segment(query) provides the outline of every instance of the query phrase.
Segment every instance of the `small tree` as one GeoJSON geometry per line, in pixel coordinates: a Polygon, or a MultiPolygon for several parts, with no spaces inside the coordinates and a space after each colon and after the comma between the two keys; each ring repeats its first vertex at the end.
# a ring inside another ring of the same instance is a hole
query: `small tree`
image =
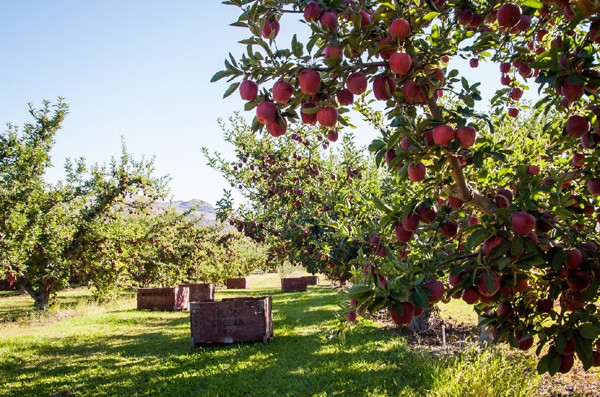
{"type": "Polygon", "coordinates": [[[33,297],[36,310],[45,310],[56,292],[63,288],[81,263],[75,259],[77,252],[84,248],[92,224],[99,219],[110,222],[108,215],[112,207],[131,197],[145,195],[153,198],[164,195],[164,179],[154,177],[152,162],[132,160],[124,149],[119,160],[113,159],[108,166],[94,166],[88,169],[82,160],[66,163],[67,179],[53,185],[44,181],[45,170],[51,165],[49,153],[55,141],[55,136],[67,112],[67,105],[59,100],[52,113],[50,105],[47,101],[41,110],[29,108],[35,123],[25,125],[22,133],[13,125],[0,138],[0,241],[0,250],[8,281],[18,283],[33,297]]]}
{"type": "Polygon", "coordinates": [[[421,254],[404,261],[394,256],[361,286],[352,287],[349,294],[372,310],[386,305],[399,325],[410,321],[416,307],[426,308],[443,297],[457,294],[476,307],[496,339],[522,349],[531,348],[537,335],[538,354],[544,352],[537,369],[542,373],[569,372],[576,354],[586,369],[600,362],[597,339],[600,332],[600,316],[596,303],[599,297],[600,273],[597,197],[600,193],[598,108],[600,23],[596,1],[558,2],[411,1],[405,2],[336,0],[326,1],[263,0],[255,1],[230,0],[223,3],[240,7],[241,15],[235,25],[249,29],[246,53],[237,60],[232,56],[213,79],[235,79],[225,95],[239,89],[247,110],[256,109],[253,130],[265,128],[274,136],[285,135],[288,119],[312,122],[311,113],[325,130],[338,129],[347,123],[342,113],[353,101],[353,95],[369,95],[368,86],[383,108],[391,130],[370,146],[379,159],[386,159],[398,179],[416,187],[412,198],[403,202],[378,200],[386,215],[379,236],[392,236],[408,246],[421,245],[421,254]],[[492,108],[484,114],[475,110],[475,102],[482,99],[478,83],[471,84],[466,73],[448,67],[452,58],[466,58],[473,69],[481,62],[498,62],[502,87],[491,99],[492,108]],[[527,125],[522,145],[534,145],[537,150],[525,151],[507,147],[514,137],[497,137],[508,117],[515,123],[525,122],[519,116],[521,95],[532,85],[540,94],[534,115],[547,117],[544,125],[527,125]],[[278,32],[289,26],[288,15],[302,14],[310,38],[303,44],[295,35],[289,48],[276,47],[278,32]],[[426,212],[414,204],[426,196],[434,204],[439,197],[450,203],[434,213],[436,222],[421,222],[426,212]],[[428,276],[426,265],[449,282],[446,286],[428,276]],[[377,283],[379,271],[393,278],[384,285],[377,283]]]}

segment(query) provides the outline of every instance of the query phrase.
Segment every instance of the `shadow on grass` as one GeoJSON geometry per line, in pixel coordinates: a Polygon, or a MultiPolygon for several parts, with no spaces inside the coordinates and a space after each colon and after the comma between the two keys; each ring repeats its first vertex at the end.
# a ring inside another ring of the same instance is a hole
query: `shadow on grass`
{"type": "MultiPolygon", "coordinates": [[[[108,324],[114,333],[49,340],[25,347],[28,358],[20,359],[18,346],[0,361],[0,378],[14,380],[0,388],[0,394],[41,396],[48,395],[102,395],[129,396],[150,394],[154,396],[288,396],[321,395],[325,396],[400,395],[423,395],[433,382],[434,374],[441,364],[410,351],[404,340],[392,337],[390,331],[360,328],[350,335],[348,344],[323,343],[315,325],[331,320],[333,316],[327,306],[334,305],[344,297],[324,287],[317,287],[307,293],[273,294],[275,337],[269,344],[210,345],[192,349],[190,345],[189,317],[168,313],[127,311],[101,318],[96,326],[100,328],[108,324]]],[[[253,291],[243,296],[262,296],[262,291],[253,291]]]]}

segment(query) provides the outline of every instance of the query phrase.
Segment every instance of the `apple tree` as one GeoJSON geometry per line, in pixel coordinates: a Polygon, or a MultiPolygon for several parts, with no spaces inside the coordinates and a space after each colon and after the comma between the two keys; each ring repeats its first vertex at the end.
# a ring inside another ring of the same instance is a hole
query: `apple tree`
{"type": "Polygon", "coordinates": [[[496,339],[524,350],[537,345],[540,373],[569,372],[576,356],[586,369],[600,363],[600,315],[598,311],[600,272],[598,225],[600,110],[598,105],[600,26],[598,2],[593,0],[562,1],[471,1],[433,0],[426,1],[344,0],[230,0],[223,3],[239,7],[241,17],[232,24],[248,30],[248,37],[241,41],[247,51],[237,58],[232,55],[212,80],[226,78],[232,81],[226,96],[238,89],[248,111],[255,111],[253,130],[263,129],[289,143],[286,129],[291,122],[317,123],[324,131],[341,130],[348,122],[344,112],[352,105],[368,116],[374,113],[354,101],[356,96],[363,96],[369,107],[382,108],[388,128],[369,148],[382,165],[384,158],[399,182],[416,186],[411,200],[379,200],[387,214],[381,218],[379,235],[411,246],[411,256],[389,256],[387,263],[373,270],[374,276],[383,271],[389,281],[384,285],[371,276],[349,290],[349,294],[368,310],[388,306],[394,320],[402,325],[412,319],[415,309],[457,295],[474,306],[496,339]],[[474,69],[481,64],[497,63],[500,87],[490,99],[490,107],[482,112],[480,84],[469,82],[469,71],[451,67],[462,58],[474,69]],[[521,96],[530,88],[539,94],[531,116],[524,119],[521,96]],[[526,135],[517,142],[501,124],[521,124],[526,135]],[[277,37],[286,29],[293,40],[287,46],[277,37]],[[522,150],[522,146],[533,146],[537,150],[522,150]]]}
{"type": "Polygon", "coordinates": [[[33,297],[36,310],[46,310],[52,298],[77,272],[81,262],[77,260],[77,254],[86,244],[88,234],[96,221],[110,222],[110,209],[136,197],[147,196],[149,200],[164,195],[165,189],[164,179],[153,176],[153,162],[133,160],[124,148],[119,159],[114,159],[107,165],[86,166],[83,159],[66,164],[67,179],[52,185],[44,180],[45,172],[51,164],[50,154],[55,138],[68,109],[64,102],[60,101],[52,106],[46,101],[42,109],[29,108],[34,122],[25,124],[22,130],[10,124],[7,132],[0,134],[0,250],[4,274],[10,283],[17,283],[33,297]]]}

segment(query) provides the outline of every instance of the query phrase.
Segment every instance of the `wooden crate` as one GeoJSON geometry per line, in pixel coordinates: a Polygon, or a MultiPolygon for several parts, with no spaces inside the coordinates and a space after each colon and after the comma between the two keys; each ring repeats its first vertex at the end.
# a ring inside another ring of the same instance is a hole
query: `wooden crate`
{"type": "Polygon", "coordinates": [[[318,276],[304,276],[307,282],[307,285],[318,285],[318,276]]]}
{"type": "Polygon", "coordinates": [[[210,283],[211,284],[205,283],[194,283],[192,284],[185,284],[189,290],[189,301],[192,302],[210,301],[214,301],[214,284],[210,283]]]}
{"type": "Polygon", "coordinates": [[[299,292],[307,290],[307,281],[305,277],[293,277],[289,278],[281,278],[281,287],[283,292],[299,292]]]}
{"type": "Polygon", "coordinates": [[[189,306],[189,301],[190,291],[188,285],[180,285],[176,288],[175,310],[188,310],[189,306]]]}
{"type": "Polygon", "coordinates": [[[271,296],[256,298],[238,298],[224,299],[219,302],[192,302],[190,309],[191,335],[192,347],[205,344],[226,344],[231,343],[268,341],[273,335],[272,308],[272,301],[271,296]]]}
{"type": "Polygon", "coordinates": [[[178,310],[178,307],[181,307],[184,302],[185,296],[185,292],[180,292],[179,299],[181,301],[177,302],[179,288],[175,287],[175,288],[168,287],[166,288],[139,288],[137,294],[137,310],[152,310],[169,311],[178,310]]]}
{"type": "Polygon", "coordinates": [[[246,278],[228,278],[226,282],[227,289],[244,289],[248,288],[248,283],[246,278]]]}

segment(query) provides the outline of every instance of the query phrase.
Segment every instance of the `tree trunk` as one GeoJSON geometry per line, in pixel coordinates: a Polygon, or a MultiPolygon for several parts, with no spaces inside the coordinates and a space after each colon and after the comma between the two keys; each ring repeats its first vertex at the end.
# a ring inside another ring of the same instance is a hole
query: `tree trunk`
{"type": "Polygon", "coordinates": [[[34,300],[34,308],[38,311],[45,311],[48,309],[48,305],[50,298],[50,288],[45,285],[37,289],[35,289],[27,279],[23,277],[19,277],[19,281],[21,288],[25,290],[34,300]]]}
{"type": "MultiPolygon", "coordinates": [[[[479,329],[479,344],[482,346],[489,346],[492,342],[492,337],[491,332],[489,332],[486,326],[480,326],[479,329]]],[[[480,316],[478,316],[478,322],[481,322],[484,318],[480,316]]]]}
{"type": "Polygon", "coordinates": [[[413,318],[412,322],[409,325],[409,329],[414,332],[424,332],[430,329],[430,324],[431,310],[424,310],[422,314],[418,317],[413,318]]]}

